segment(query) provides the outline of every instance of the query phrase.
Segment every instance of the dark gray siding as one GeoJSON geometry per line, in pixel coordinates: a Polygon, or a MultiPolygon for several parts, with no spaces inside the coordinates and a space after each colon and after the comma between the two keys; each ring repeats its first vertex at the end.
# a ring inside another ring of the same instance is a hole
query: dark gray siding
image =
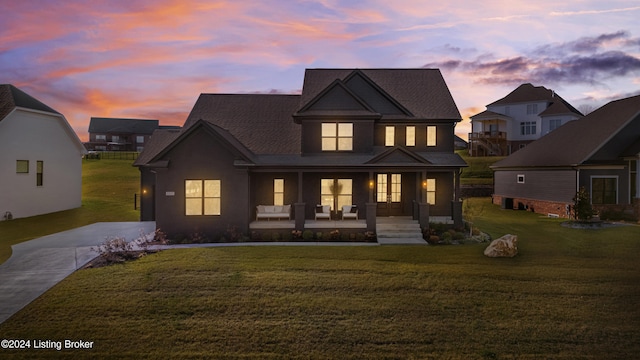
{"type": "Polygon", "coordinates": [[[436,201],[435,205],[430,205],[429,214],[433,216],[451,216],[451,205],[453,198],[453,183],[454,181],[452,172],[445,172],[441,173],[435,172],[427,172],[427,178],[436,178],[436,201]]]}
{"type": "Polygon", "coordinates": [[[625,169],[617,170],[593,169],[595,170],[587,169],[582,169],[580,172],[580,186],[584,186],[588,193],[591,194],[591,178],[595,176],[617,177],[618,181],[618,204],[624,205],[625,204],[630,204],[629,181],[629,175],[628,168],[625,167],[625,169]]]}
{"type": "Polygon", "coordinates": [[[248,229],[249,219],[249,197],[248,174],[246,169],[239,169],[232,165],[236,155],[219,139],[214,139],[212,135],[201,129],[196,131],[177,145],[162,158],[169,161],[169,167],[165,169],[157,169],[156,198],[156,227],[171,235],[180,234],[187,236],[196,232],[204,233],[211,237],[219,235],[229,226],[236,226],[242,230],[248,229]],[[195,180],[198,179],[221,179],[221,216],[185,216],[185,180],[195,180]]]}
{"type": "Polygon", "coordinates": [[[453,124],[442,124],[408,123],[404,124],[394,123],[376,123],[375,130],[375,137],[374,141],[376,146],[385,146],[385,140],[386,126],[395,126],[395,146],[406,146],[406,130],[407,126],[415,126],[416,137],[415,146],[409,148],[414,151],[420,152],[424,151],[445,152],[454,152],[454,140],[455,136],[453,126],[453,124]],[[427,136],[427,126],[437,126],[436,146],[426,146],[427,136]]]}
{"type": "Polygon", "coordinates": [[[503,197],[532,199],[570,203],[575,195],[576,191],[576,170],[564,169],[562,170],[498,170],[494,172],[495,190],[495,194],[503,197]],[[524,183],[518,183],[517,179],[519,175],[524,175],[524,183]]]}
{"type": "Polygon", "coordinates": [[[150,169],[146,168],[140,167],[141,182],[140,197],[140,221],[155,221],[155,192],[156,184],[155,175],[150,169]]]}

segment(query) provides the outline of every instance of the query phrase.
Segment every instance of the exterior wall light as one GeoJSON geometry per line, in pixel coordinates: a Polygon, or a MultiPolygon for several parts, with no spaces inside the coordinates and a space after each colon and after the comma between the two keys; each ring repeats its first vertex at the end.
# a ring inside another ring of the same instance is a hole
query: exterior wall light
{"type": "Polygon", "coordinates": [[[373,190],[375,186],[375,184],[374,180],[369,180],[369,189],[373,190]]]}

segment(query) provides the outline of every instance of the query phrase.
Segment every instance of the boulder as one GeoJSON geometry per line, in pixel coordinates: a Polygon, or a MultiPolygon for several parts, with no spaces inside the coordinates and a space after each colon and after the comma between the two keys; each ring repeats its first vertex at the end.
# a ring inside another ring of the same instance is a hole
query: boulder
{"type": "Polygon", "coordinates": [[[502,237],[495,240],[491,242],[489,246],[485,249],[484,254],[489,257],[512,257],[516,256],[518,252],[517,245],[517,235],[506,234],[502,237]]]}

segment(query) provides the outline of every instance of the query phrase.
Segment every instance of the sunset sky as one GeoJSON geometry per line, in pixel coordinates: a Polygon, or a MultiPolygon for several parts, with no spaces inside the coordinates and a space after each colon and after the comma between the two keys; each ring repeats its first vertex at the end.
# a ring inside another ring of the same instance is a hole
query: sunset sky
{"type": "Polygon", "coordinates": [[[441,69],[464,120],[455,131],[465,139],[469,128],[468,117],[485,109],[485,105],[502,97],[522,83],[529,82],[551,88],[578,108],[587,105],[595,108],[611,100],[640,93],[640,4],[636,1],[567,0],[511,1],[328,0],[308,1],[259,0],[200,1],[192,0],[94,0],[90,1],[0,0],[0,83],[11,83],[65,115],[82,140],[86,140],[90,117],[120,117],[158,119],[164,125],[182,125],[200,93],[300,93],[305,68],[404,68],[425,67],[441,69]]]}

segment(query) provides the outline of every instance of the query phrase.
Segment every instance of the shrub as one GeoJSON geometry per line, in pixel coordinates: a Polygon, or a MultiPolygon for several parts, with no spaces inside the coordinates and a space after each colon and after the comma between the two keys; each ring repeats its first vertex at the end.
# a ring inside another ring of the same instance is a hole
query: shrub
{"type": "Polygon", "coordinates": [[[585,188],[586,187],[580,187],[579,191],[576,194],[573,199],[574,203],[573,208],[573,214],[575,219],[581,221],[587,221],[591,219],[594,214],[593,209],[591,205],[589,195],[585,188]]]}
{"type": "Polygon", "coordinates": [[[314,235],[312,231],[310,230],[305,230],[302,235],[303,240],[308,241],[312,240],[314,235]]]}

